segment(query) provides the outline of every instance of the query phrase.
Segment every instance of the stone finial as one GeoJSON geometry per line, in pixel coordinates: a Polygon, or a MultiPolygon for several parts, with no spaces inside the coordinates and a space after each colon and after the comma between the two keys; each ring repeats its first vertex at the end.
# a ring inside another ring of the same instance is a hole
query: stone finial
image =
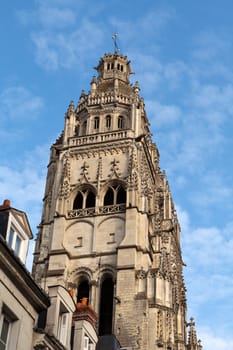
{"type": "Polygon", "coordinates": [[[140,89],[139,83],[140,82],[136,81],[134,87],[134,91],[137,95],[139,93],[140,89]]]}
{"type": "Polygon", "coordinates": [[[80,98],[80,102],[83,102],[85,99],[86,95],[84,90],[82,90],[81,93],[80,98]]]}
{"type": "Polygon", "coordinates": [[[75,110],[74,102],[72,101],[71,101],[68,107],[67,113],[68,115],[74,112],[75,110]]]}
{"type": "Polygon", "coordinates": [[[97,87],[97,83],[96,76],[93,76],[91,83],[91,92],[95,92],[97,87]]]}
{"type": "Polygon", "coordinates": [[[198,346],[197,337],[196,332],[194,319],[191,316],[190,321],[187,325],[191,328],[189,328],[188,339],[188,349],[191,350],[199,350],[197,346],[198,346]]]}

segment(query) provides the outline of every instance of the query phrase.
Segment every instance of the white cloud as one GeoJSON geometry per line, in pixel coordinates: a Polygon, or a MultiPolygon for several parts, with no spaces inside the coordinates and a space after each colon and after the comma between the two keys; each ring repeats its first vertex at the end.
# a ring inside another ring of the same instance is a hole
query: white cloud
{"type": "Polygon", "coordinates": [[[206,207],[213,204],[219,204],[224,205],[225,201],[230,202],[233,194],[233,190],[232,185],[227,183],[226,179],[220,171],[207,171],[203,175],[201,179],[202,184],[205,189],[205,191],[198,192],[192,193],[192,202],[196,205],[201,205],[202,207],[206,207]]]}
{"type": "Polygon", "coordinates": [[[195,48],[193,51],[193,57],[198,60],[203,61],[201,62],[206,61],[208,62],[214,60],[218,57],[225,54],[228,50],[230,46],[229,40],[226,37],[219,33],[217,33],[213,31],[204,31],[199,34],[195,41],[195,48]]]}
{"type": "Polygon", "coordinates": [[[230,334],[231,324],[231,315],[233,311],[233,307],[230,301],[233,297],[233,281],[231,277],[232,273],[233,258],[232,251],[233,247],[232,230],[232,222],[230,222],[224,227],[219,228],[215,225],[207,227],[199,227],[196,222],[191,221],[191,217],[187,211],[182,209],[179,205],[176,205],[178,216],[180,223],[182,232],[181,239],[183,256],[183,260],[188,266],[184,268],[185,278],[185,282],[187,287],[188,307],[188,314],[192,315],[196,320],[197,332],[198,338],[202,339],[203,349],[211,350],[213,349],[220,350],[232,348],[233,340],[231,336],[228,340],[225,334],[230,334]],[[216,330],[216,320],[218,320],[218,327],[216,330]]]}
{"type": "Polygon", "coordinates": [[[144,16],[144,17],[139,19],[139,26],[141,23],[141,26],[143,30],[143,32],[149,32],[153,29],[158,37],[159,36],[159,32],[170,23],[170,21],[176,17],[176,14],[174,8],[168,7],[166,8],[161,8],[155,11],[151,11],[144,16]]]}
{"type": "Polygon", "coordinates": [[[229,277],[233,263],[233,257],[232,253],[233,245],[233,238],[225,234],[230,224],[221,229],[215,226],[211,227],[195,227],[193,222],[190,222],[190,215],[178,205],[176,206],[182,232],[182,236],[183,258],[188,267],[185,270],[187,282],[192,286],[191,292],[192,298],[191,303],[195,303],[200,309],[212,299],[212,304],[221,302],[225,303],[226,298],[233,298],[233,281],[229,277]]]}
{"type": "Polygon", "coordinates": [[[50,0],[48,1],[42,0],[44,1],[37,1],[37,5],[36,9],[32,10],[18,10],[17,15],[19,20],[23,25],[40,26],[46,29],[52,28],[53,29],[65,28],[66,26],[70,26],[74,24],[76,19],[76,13],[77,12],[66,6],[72,5],[72,1],[66,0],[66,2],[62,1],[54,1],[50,0]]]}
{"type": "Polygon", "coordinates": [[[11,119],[16,122],[22,120],[34,119],[37,115],[38,112],[42,109],[43,105],[43,101],[41,97],[34,95],[31,91],[26,88],[22,86],[18,85],[19,86],[13,86],[5,88],[0,94],[0,120],[3,121],[11,119]]]}
{"type": "Polygon", "coordinates": [[[204,329],[204,327],[200,329],[199,335],[202,340],[202,345],[204,350],[226,350],[233,349],[233,339],[226,339],[228,338],[223,336],[221,337],[219,336],[214,333],[213,330],[206,327],[204,329]]]}
{"type": "Polygon", "coordinates": [[[63,8],[53,7],[52,8],[50,4],[47,4],[47,7],[44,3],[39,9],[38,13],[41,24],[45,27],[59,28],[63,28],[66,26],[71,26],[75,23],[76,17],[75,11],[70,10],[72,9],[67,8],[63,8]]]}
{"type": "MultiPolygon", "coordinates": [[[[204,110],[209,109],[214,112],[216,111],[221,111],[232,115],[233,111],[232,103],[233,95],[233,86],[229,84],[222,86],[210,84],[206,85],[202,85],[197,87],[196,91],[193,92],[192,100],[195,107],[200,108],[204,110]]],[[[222,114],[223,119],[225,114],[222,114]]]]}
{"type": "Polygon", "coordinates": [[[87,20],[83,20],[79,25],[79,29],[74,29],[69,32],[35,31],[32,34],[32,39],[36,49],[35,55],[37,63],[44,68],[48,70],[56,70],[59,68],[69,68],[75,65],[82,63],[87,55],[95,52],[96,46],[100,45],[103,39],[103,30],[96,24],[87,20]]]}
{"type": "Polygon", "coordinates": [[[34,232],[37,225],[39,224],[40,218],[41,207],[45,183],[45,175],[49,145],[45,145],[36,148],[30,152],[22,155],[16,164],[0,166],[0,198],[3,200],[7,198],[11,200],[11,205],[16,208],[25,211],[29,217],[29,221],[34,232]]]}
{"type": "Polygon", "coordinates": [[[160,127],[166,128],[166,126],[170,126],[175,123],[176,123],[180,120],[181,116],[181,112],[178,106],[172,105],[163,105],[158,102],[150,100],[151,101],[146,100],[145,103],[147,107],[147,109],[146,107],[148,113],[149,119],[156,127],[157,128],[162,128],[160,127]]]}

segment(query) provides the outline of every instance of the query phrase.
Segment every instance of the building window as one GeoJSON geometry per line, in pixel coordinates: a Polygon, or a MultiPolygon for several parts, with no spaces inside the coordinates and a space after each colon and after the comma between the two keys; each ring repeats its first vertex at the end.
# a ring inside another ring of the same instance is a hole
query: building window
{"type": "Polygon", "coordinates": [[[14,235],[15,232],[13,228],[11,226],[9,235],[8,240],[8,245],[11,247],[13,247],[13,243],[14,235]]]}
{"type": "Polygon", "coordinates": [[[7,349],[9,342],[10,331],[11,325],[11,321],[7,316],[3,314],[1,319],[0,328],[0,350],[4,350],[7,349]]]}
{"type": "Polygon", "coordinates": [[[108,130],[111,126],[111,117],[112,116],[108,115],[106,117],[106,128],[108,128],[108,130]]]}
{"type": "Polygon", "coordinates": [[[116,204],[119,204],[126,203],[126,192],[123,187],[119,186],[117,187],[117,191],[116,204]]]}
{"type": "Polygon", "coordinates": [[[100,300],[100,304],[99,325],[99,335],[103,335],[112,334],[112,329],[113,307],[113,302],[114,288],[114,284],[112,278],[106,276],[102,282],[101,287],[100,300]]]}
{"type": "Polygon", "coordinates": [[[95,131],[97,129],[99,129],[99,124],[100,120],[99,117],[95,117],[94,120],[94,127],[95,131]]]}
{"type": "Polygon", "coordinates": [[[114,192],[112,188],[111,187],[109,188],[108,189],[104,197],[104,206],[109,205],[114,205],[114,192]]]}
{"type": "Polygon", "coordinates": [[[11,227],[10,230],[7,241],[8,244],[11,249],[13,249],[16,255],[19,256],[20,254],[21,245],[22,243],[22,239],[13,227],[11,227]]]}
{"type": "Polygon", "coordinates": [[[78,192],[78,193],[74,201],[73,208],[73,209],[77,209],[94,208],[95,206],[95,194],[87,189],[85,189],[83,190],[78,192]]]}
{"type": "Polygon", "coordinates": [[[86,280],[83,280],[83,281],[79,283],[78,287],[77,302],[80,303],[81,303],[83,299],[87,300],[88,303],[89,301],[89,294],[90,288],[88,280],[84,279],[86,280]]]}
{"type": "Polygon", "coordinates": [[[17,342],[18,331],[17,328],[17,318],[9,308],[4,304],[3,303],[2,309],[2,313],[0,317],[0,350],[5,350],[13,348],[13,347],[17,342]]]}
{"type": "Polygon", "coordinates": [[[126,202],[126,192],[124,188],[120,185],[113,185],[115,186],[110,186],[107,190],[104,197],[104,206],[121,204],[125,204],[126,202]]]}
{"type": "Polygon", "coordinates": [[[124,128],[124,120],[123,116],[119,116],[118,119],[118,128],[120,129],[124,128]]]}
{"type": "Polygon", "coordinates": [[[84,350],[89,350],[89,338],[86,336],[84,336],[84,350]]]}
{"type": "Polygon", "coordinates": [[[84,136],[87,132],[87,122],[86,120],[83,124],[83,134],[84,136]]]}
{"type": "Polygon", "coordinates": [[[80,129],[80,125],[76,125],[75,130],[75,136],[79,136],[80,129]]]}
{"type": "Polygon", "coordinates": [[[65,313],[60,313],[59,318],[59,339],[63,345],[66,345],[67,334],[68,320],[68,314],[67,312],[65,313]]]}

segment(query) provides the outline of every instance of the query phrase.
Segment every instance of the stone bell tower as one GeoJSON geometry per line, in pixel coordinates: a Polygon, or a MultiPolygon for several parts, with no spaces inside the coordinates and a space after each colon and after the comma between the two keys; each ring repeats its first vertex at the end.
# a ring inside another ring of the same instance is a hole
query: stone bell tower
{"type": "Polygon", "coordinates": [[[65,116],[64,131],[52,146],[46,184],[42,218],[36,244],[33,271],[36,281],[46,288],[56,283],[75,291],[74,298],[78,302],[85,297],[98,315],[98,336],[115,335],[121,347],[134,350],[168,349],[187,350],[186,323],[186,303],[185,288],[182,272],[182,260],[180,244],[180,228],[165,173],[159,169],[159,151],[152,141],[143,99],[140,95],[139,83],[130,84],[131,66],[127,57],[116,53],[106,54],[101,58],[97,67],[98,77],[93,77],[90,91],[86,93],[82,91],[77,107],[71,102],[65,116]]]}

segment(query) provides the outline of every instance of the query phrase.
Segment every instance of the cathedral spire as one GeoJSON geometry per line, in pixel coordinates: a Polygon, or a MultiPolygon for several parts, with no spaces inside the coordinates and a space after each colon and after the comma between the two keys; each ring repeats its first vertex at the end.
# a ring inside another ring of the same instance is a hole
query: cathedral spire
{"type": "Polygon", "coordinates": [[[201,340],[197,340],[197,337],[196,332],[194,319],[191,316],[190,321],[187,325],[189,326],[188,341],[188,350],[202,350],[201,340]]]}
{"type": "MultiPolygon", "coordinates": [[[[140,94],[139,82],[130,83],[131,66],[128,58],[120,54],[115,35],[113,36],[115,51],[103,55],[96,68],[98,75],[92,78],[89,92],[82,91],[77,107],[71,102],[66,113],[64,131],[61,139],[52,146],[51,157],[49,164],[43,211],[34,260],[34,277],[46,288],[59,282],[63,287],[71,286],[75,289],[74,298],[78,301],[84,298],[92,305],[97,317],[98,328],[95,335],[89,333],[89,340],[85,338],[86,342],[94,347],[96,336],[100,337],[97,349],[102,349],[102,337],[115,337],[123,348],[142,350],[158,349],[201,350],[201,344],[197,340],[194,322],[191,318],[188,340],[186,330],[186,292],[182,270],[183,266],[180,243],[180,229],[165,172],[161,171],[159,165],[159,153],[150,136],[150,125],[146,114],[144,101],[140,94]]],[[[73,342],[81,335],[75,331],[73,342]]]]}

